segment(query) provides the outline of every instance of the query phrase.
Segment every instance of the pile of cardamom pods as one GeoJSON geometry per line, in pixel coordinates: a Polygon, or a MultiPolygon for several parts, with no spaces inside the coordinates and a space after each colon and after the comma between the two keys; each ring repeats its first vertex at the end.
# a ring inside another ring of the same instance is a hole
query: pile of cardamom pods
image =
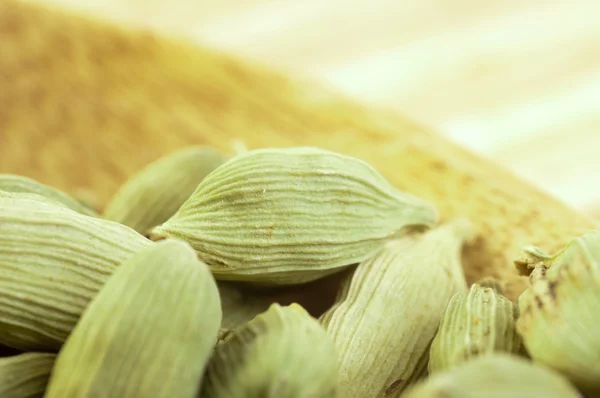
{"type": "Polygon", "coordinates": [[[312,147],[250,150],[229,158],[209,147],[190,147],[173,153],[147,166],[123,185],[100,214],[61,191],[25,177],[0,174],[0,398],[46,397],[51,398],[120,397],[218,398],[523,397],[596,397],[600,392],[600,232],[592,231],[571,241],[561,252],[551,255],[536,247],[525,248],[526,259],[517,264],[530,275],[530,285],[515,305],[503,296],[502,282],[488,277],[468,287],[461,263],[463,245],[476,237],[469,220],[459,219],[440,225],[434,206],[394,187],[370,165],[355,158],[312,147]],[[283,305],[261,291],[295,289],[335,273],[341,275],[336,301],[325,313],[310,313],[298,303],[283,305]]]}

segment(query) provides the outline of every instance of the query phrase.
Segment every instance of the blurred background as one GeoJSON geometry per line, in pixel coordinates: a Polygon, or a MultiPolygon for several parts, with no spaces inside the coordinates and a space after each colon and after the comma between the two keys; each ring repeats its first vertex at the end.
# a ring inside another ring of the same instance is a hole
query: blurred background
{"type": "Polygon", "coordinates": [[[432,126],[441,134],[479,153],[491,158],[566,202],[585,211],[600,214],[600,49],[600,0],[404,0],[225,0],[213,1],[165,0],[44,0],[92,12],[98,16],[151,28],[197,41],[291,73],[316,80],[365,103],[395,109],[417,121],[432,126]]]}

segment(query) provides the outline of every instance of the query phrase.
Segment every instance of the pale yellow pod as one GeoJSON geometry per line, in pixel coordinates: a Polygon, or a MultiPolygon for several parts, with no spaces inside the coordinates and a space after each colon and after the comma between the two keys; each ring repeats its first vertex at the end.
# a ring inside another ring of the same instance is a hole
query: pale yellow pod
{"type": "Polygon", "coordinates": [[[47,197],[32,193],[18,192],[14,192],[4,191],[0,190],[0,198],[7,199],[21,200],[23,199],[38,202],[49,205],[62,207],[64,208],[71,209],[63,203],[59,202],[47,197]]]}
{"type": "Polygon", "coordinates": [[[388,243],[377,255],[359,265],[352,276],[343,284],[336,304],[321,317],[321,321],[334,342],[338,353],[341,396],[347,398],[398,397],[411,382],[419,377],[426,365],[430,345],[449,300],[456,293],[467,290],[461,263],[461,251],[464,240],[471,237],[472,231],[469,223],[462,219],[432,230],[426,234],[410,236],[388,243]]]}
{"type": "Polygon", "coordinates": [[[560,374],[547,368],[536,365],[522,358],[504,353],[495,353],[490,355],[479,357],[459,365],[447,371],[436,374],[407,391],[402,398],[565,398],[580,398],[581,396],[575,388],[560,374]]]}
{"type": "Polygon", "coordinates": [[[582,390],[595,392],[592,396],[600,393],[600,231],[590,231],[578,238],[574,239],[560,252],[551,256],[544,253],[539,249],[532,248],[526,249],[530,256],[529,266],[533,271],[530,276],[530,287],[518,298],[521,315],[517,323],[518,330],[522,336],[524,344],[533,360],[555,369],[565,375],[582,390]]]}
{"type": "Polygon", "coordinates": [[[251,320],[261,313],[267,310],[271,304],[269,300],[258,296],[244,290],[230,283],[224,282],[219,282],[218,286],[223,316],[222,319],[221,328],[228,329],[232,329],[242,325],[251,320]]]}
{"type": "Polygon", "coordinates": [[[457,293],[451,299],[440,323],[439,329],[432,343],[430,352],[429,369],[430,374],[446,370],[463,362],[479,356],[486,355],[499,351],[511,353],[518,353],[521,349],[521,339],[516,330],[516,320],[518,316],[518,307],[502,295],[498,285],[495,281],[485,280],[472,285],[468,292],[457,293]]]}
{"type": "Polygon", "coordinates": [[[49,353],[24,353],[22,354],[0,358],[0,397],[5,398],[42,398],[45,392],[52,368],[55,362],[56,355],[49,353]]]}
{"type": "Polygon", "coordinates": [[[46,394],[46,398],[76,398],[80,397],[111,398],[121,397],[134,398],[195,398],[199,390],[204,370],[216,342],[221,316],[219,297],[216,284],[206,265],[198,261],[192,248],[183,242],[168,240],[142,250],[118,269],[90,304],[59,353],[46,394]]]}
{"type": "Polygon", "coordinates": [[[11,174],[0,174],[0,191],[19,193],[36,194],[56,202],[60,203],[69,208],[82,214],[92,216],[98,216],[93,210],[61,191],[57,189],[38,182],[30,178],[11,174]]]}
{"type": "Polygon", "coordinates": [[[429,227],[435,224],[437,217],[436,210],[431,204],[398,190],[368,164],[358,159],[317,148],[296,148],[252,150],[234,157],[205,178],[194,193],[171,219],[152,231],[156,238],[175,237],[189,242],[211,269],[217,279],[246,281],[261,284],[296,284],[309,282],[371,257],[385,241],[404,232],[409,227],[429,227]]]}
{"type": "Polygon", "coordinates": [[[24,350],[57,351],[72,330],[86,306],[118,266],[137,251],[153,243],[131,229],[113,222],[80,214],[63,206],[29,199],[0,197],[0,344],[24,350]]]}
{"type": "Polygon", "coordinates": [[[333,398],[338,396],[336,366],[336,356],[333,344],[317,320],[311,317],[301,306],[294,304],[283,307],[273,303],[269,309],[241,327],[227,334],[222,342],[217,345],[215,352],[208,366],[200,397],[205,398],[333,398]]]}
{"type": "Polygon", "coordinates": [[[191,195],[195,190],[200,182],[211,172],[226,161],[226,157],[211,147],[195,146],[185,148],[174,152],[153,162],[129,179],[112,198],[104,212],[104,217],[128,226],[143,234],[149,233],[150,229],[168,220],[191,195]]]}

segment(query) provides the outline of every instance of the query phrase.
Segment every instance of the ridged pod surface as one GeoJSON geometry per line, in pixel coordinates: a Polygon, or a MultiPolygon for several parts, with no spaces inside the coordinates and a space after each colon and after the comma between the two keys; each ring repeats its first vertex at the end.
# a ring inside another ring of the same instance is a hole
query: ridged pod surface
{"type": "Polygon", "coordinates": [[[8,357],[0,358],[0,397],[5,398],[42,398],[45,392],[52,368],[55,362],[56,355],[49,353],[25,353],[8,357]]]}
{"type": "Polygon", "coordinates": [[[143,234],[148,233],[150,229],[168,220],[191,195],[195,190],[200,182],[212,171],[226,161],[225,156],[210,147],[199,146],[186,148],[174,152],[153,162],[129,179],[112,198],[104,212],[105,218],[128,226],[143,234]]]}
{"type": "Polygon", "coordinates": [[[348,398],[397,397],[413,381],[429,351],[429,347],[450,298],[456,293],[467,290],[460,259],[464,240],[470,238],[472,231],[468,222],[464,220],[458,220],[452,223],[436,228],[423,235],[409,236],[390,242],[375,256],[359,265],[352,276],[343,283],[336,304],[321,317],[321,322],[334,342],[338,353],[341,396],[348,398]]]}
{"type": "Polygon", "coordinates": [[[206,265],[198,261],[193,250],[183,242],[167,240],[142,250],[118,269],[91,303],[58,355],[48,388],[46,398],[85,397],[140,397],[193,398],[197,396],[206,364],[216,341],[221,317],[217,286],[206,265]]]}
{"type": "Polygon", "coordinates": [[[284,398],[333,398],[338,397],[336,367],[336,357],[333,344],[319,323],[297,304],[284,307],[274,304],[268,310],[243,326],[229,334],[217,347],[208,367],[200,398],[284,398]]]}
{"type": "Polygon", "coordinates": [[[71,197],[65,193],[57,189],[26,177],[10,174],[0,174],[0,191],[19,193],[23,193],[36,194],[62,204],[71,209],[85,215],[92,216],[97,216],[97,214],[91,209],[71,197]]]}
{"type": "Polygon", "coordinates": [[[0,344],[26,350],[55,351],[59,349],[77,322],[84,309],[117,267],[137,251],[153,243],[131,229],[113,222],[83,215],[62,206],[30,199],[0,197],[0,344]]]}
{"type": "Polygon", "coordinates": [[[364,260],[374,254],[382,243],[407,227],[433,225],[438,217],[435,208],[426,202],[397,190],[373,168],[361,160],[317,148],[302,147],[298,148],[253,150],[233,158],[205,178],[191,197],[171,219],[153,231],[157,237],[176,237],[189,242],[196,250],[200,258],[207,262],[217,279],[249,281],[270,284],[291,284],[307,282],[337,271],[341,268],[364,260]]]}
{"type": "Polygon", "coordinates": [[[38,194],[22,192],[12,192],[0,190],[0,199],[24,200],[28,200],[45,204],[62,207],[67,209],[71,209],[67,205],[44,196],[38,194]]]}
{"type": "Polygon", "coordinates": [[[432,343],[430,352],[429,369],[430,374],[446,370],[463,362],[484,355],[488,355],[497,351],[512,353],[518,353],[521,348],[521,339],[516,330],[516,320],[518,316],[518,307],[502,295],[498,287],[488,281],[484,280],[472,285],[468,292],[457,293],[451,299],[440,323],[439,329],[432,343]]]}
{"type": "Polygon", "coordinates": [[[497,353],[476,358],[449,370],[432,376],[422,383],[409,390],[403,397],[408,398],[532,398],[580,398],[581,396],[575,388],[564,378],[559,374],[549,369],[534,364],[519,357],[503,353],[497,353]]]}
{"type": "Polygon", "coordinates": [[[559,253],[552,256],[546,255],[539,249],[529,249],[533,261],[530,266],[534,268],[530,276],[530,287],[520,296],[519,303],[521,314],[517,326],[527,350],[533,359],[562,373],[583,390],[595,390],[596,394],[600,393],[600,328],[598,324],[600,317],[600,231],[590,231],[578,238],[574,239],[559,253]]]}

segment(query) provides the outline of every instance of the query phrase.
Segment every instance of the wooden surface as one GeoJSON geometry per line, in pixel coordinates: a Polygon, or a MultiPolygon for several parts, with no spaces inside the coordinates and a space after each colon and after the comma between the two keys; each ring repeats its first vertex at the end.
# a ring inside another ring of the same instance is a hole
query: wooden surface
{"type": "Polygon", "coordinates": [[[312,84],[300,82],[263,68],[178,41],[167,40],[147,32],[130,31],[60,12],[52,12],[14,0],[3,0],[0,16],[0,132],[0,172],[22,173],[71,192],[91,192],[103,205],[127,176],[158,156],[190,143],[207,143],[229,151],[236,140],[243,140],[249,148],[269,146],[316,145],[363,158],[371,163],[400,188],[435,203],[443,220],[466,216],[476,225],[479,237],[465,252],[465,267],[470,281],[489,274],[497,275],[507,283],[510,297],[515,299],[524,286],[524,280],[515,274],[512,261],[524,244],[537,244],[549,251],[559,248],[571,237],[596,226],[592,221],[488,161],[444,140],[423,127],[393,113],[369,109],[312,84]]]}
{"type": "Polygon", "coordinates": [[[231,0],[209,1],[175,0],[46,0],[86,10],[126,23],[147,26],[258,60],[296,75],[312,77],[362,101],[392,108],[433,127],[441,134],[510,168],[526,179],[568,203],[586,210],[600,202],[600,184],[593,183],[600,171],[600,58],[600,0],[410,0],[406,1],[388,0],[231,0]]]}

